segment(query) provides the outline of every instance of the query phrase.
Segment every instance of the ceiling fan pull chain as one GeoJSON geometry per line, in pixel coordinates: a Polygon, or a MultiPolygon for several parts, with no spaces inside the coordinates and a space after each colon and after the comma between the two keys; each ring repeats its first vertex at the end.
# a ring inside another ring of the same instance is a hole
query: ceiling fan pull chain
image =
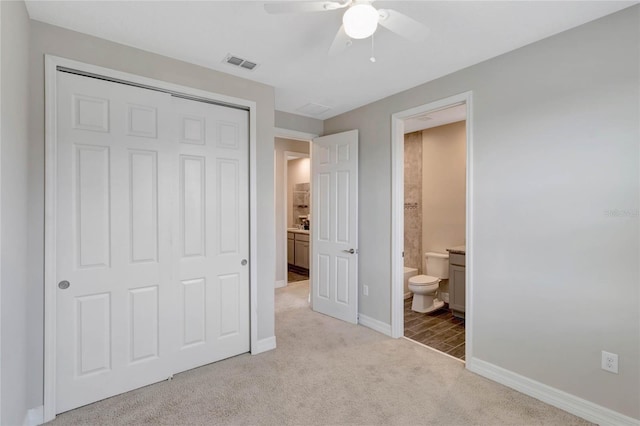
{"type": "Polygon", "coordinates": [[[372,35],[371,38],[371,54],[370,61],[373,63],[377,62],[376,61],[374,49],[374,35],[372,35]]]}

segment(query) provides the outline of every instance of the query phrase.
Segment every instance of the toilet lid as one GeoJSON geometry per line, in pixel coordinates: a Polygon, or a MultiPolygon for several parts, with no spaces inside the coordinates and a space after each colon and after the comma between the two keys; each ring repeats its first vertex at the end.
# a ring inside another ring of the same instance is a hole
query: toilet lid
{"type": "Polygon", "coordinates": [[[441,280],[439,278],[426,275],[419,275],[412,277],[409,279],[409,283],[416,285],[428,285],[437,283],[441,280]]]}

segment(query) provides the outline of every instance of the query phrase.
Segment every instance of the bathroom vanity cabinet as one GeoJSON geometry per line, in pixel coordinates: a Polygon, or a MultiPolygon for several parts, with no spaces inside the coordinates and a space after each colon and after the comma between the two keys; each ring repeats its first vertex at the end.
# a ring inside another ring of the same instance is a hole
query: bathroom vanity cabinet
{"type": "Polygon", "coordinates": [[[301,230],[291,230],[287,232],[287,240],[288,248],[287,252],[288,263],[304,269],[309,269],[309,231],[301,230]]]}
{"type": "Polygon", "coordinates": [[[465,280],[465,264],[466,256],[464,251],[459,249],[457,250],[449,249],[449,306],[454,316],[461,318],[465,318],[466,289],[465,280]]]}
{"type": "Polygon", "coordinates": [[[294,235],[296,235],[292,232],[288,232],[287,235],[287,260],[288,264],[294,264],[295,262],[295,244],[294,235]]]}

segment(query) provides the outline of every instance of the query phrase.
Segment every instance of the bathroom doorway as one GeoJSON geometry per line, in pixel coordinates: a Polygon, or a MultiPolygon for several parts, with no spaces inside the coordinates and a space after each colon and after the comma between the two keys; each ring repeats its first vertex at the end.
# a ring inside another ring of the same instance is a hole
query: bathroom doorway
{"type": "Polygon", "coordinates": [[[469,292],[467,250],[469,231],[469,201],[470,107],[471,94],[467,93],[396,114],[393,118],[393,224],[393,248],[392,337],[404,337],[463,361],[469,352],[469,317],[467,296],[469,292]]]}

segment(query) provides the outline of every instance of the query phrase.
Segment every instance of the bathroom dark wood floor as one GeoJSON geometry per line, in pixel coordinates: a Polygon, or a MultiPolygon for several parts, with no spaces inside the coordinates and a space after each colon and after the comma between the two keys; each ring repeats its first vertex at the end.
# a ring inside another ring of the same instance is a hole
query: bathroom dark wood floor
{"type": "Polygon", "coordinates": [[[404,319],[405,337],[416,341],[446,353],[462,360],[465,360],[465,324],[464,320],[453,316],[447,305],[441,309],[432,313],[424,314],[418,313],[411,310],[412,297],[404,300],[404,319]]]}

